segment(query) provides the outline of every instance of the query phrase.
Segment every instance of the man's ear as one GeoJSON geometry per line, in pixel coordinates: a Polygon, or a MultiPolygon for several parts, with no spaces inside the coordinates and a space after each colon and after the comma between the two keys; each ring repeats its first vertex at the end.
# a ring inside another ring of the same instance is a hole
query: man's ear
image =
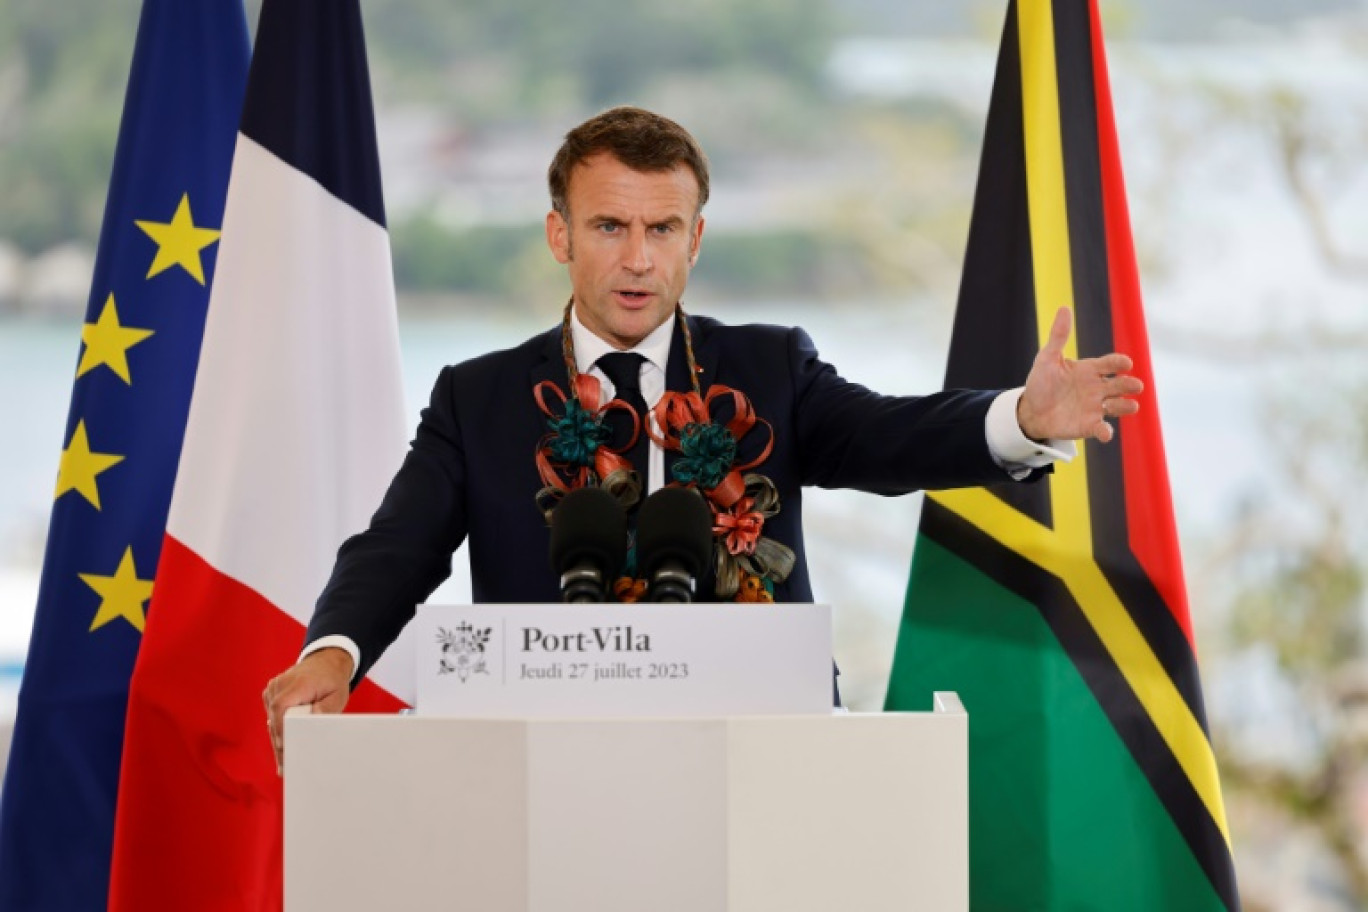
{"type": "Polygon", "coordinates": [[[696,265],[701,249],[701,239],[703,235],[705,219],[701,215],[696,218],[691,240],[691,248],[689,260],[690,267],[696,265]]]}
{"type": "Polygon", "coordinates": [[[571,258],[570,233],[568,224],[559,212],[552,210],[546,215],[546,234],[548,246],[557,262],[564,265],[569,262],[571,258]]]}

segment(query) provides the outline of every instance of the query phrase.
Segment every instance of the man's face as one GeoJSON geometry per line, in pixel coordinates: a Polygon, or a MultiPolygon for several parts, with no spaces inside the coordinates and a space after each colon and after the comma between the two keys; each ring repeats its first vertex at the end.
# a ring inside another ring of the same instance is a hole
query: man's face
{"type": "Polygon", "coordinates": [[[576,311],[581,322],[596,335],[621,349],[632,347],[671,316],[683,292],[700,246],[704,219],[697,215],[698,183],[691,169],[682,164],[663,172],[634,171],[606,152],[586,159],[572,171],[567,192],[568,213],[565,218],[553,210],[547,217],[547,241],[557,261],[568,266],[576,311]]]}

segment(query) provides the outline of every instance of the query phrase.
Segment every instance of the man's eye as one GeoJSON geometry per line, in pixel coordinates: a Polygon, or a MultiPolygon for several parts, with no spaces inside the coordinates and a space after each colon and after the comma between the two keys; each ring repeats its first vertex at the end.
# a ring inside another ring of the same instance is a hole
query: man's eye
{"type": "Polygon", "coordinates": [[[653,231],[659,235],[667,235],[673,232],[674,228],[673,225],[667,224],[662,224],[660,225],[653,226],[653,231]]]}
{"type": "Polygon", "coordinates": [[[602,233],[609,234],[614,234],[618,232],[621,226],[614,223],[602,223],[599,225],[599,229],[602,233]]]}

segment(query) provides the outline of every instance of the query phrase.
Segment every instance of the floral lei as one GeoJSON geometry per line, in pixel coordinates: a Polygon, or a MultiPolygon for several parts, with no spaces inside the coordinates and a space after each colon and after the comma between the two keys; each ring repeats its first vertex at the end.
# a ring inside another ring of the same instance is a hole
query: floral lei
{"type": "MultiPolygon", "coordinates": [[[[652,410],[660,435],[624,401],[615,398],[599,407],[601,384],[597,378],[577,371],[570,328],[572,303],[567,303],[562,324],[562,351],[569,379],[570,395],[552,381],[542,381],[533,390],[534,399],[548,420],[548,432],[537,445],[536,464],[543,485],[535,499],[548,522],[561,497],[568,491],[590,485],[601,486],[628,509],[641,499],[645,481],[624,456],[644,431],[660,448],[680,454],[671,467],[672,485],[693,488],[703,496],[713,515],[715,594],[721,599],[742,602],[772,602],[774,585],[788,578],[796,559],[791,549],[763,535],[764,523],[781,509],[777,490],[769,478],[753,471],[767,459],[773,447],[773,426],[758,417],[745,394],[718,384],[701,393],[688,323],[681,306],[675,310],[682,334],[692,387],[688,393],[666,392],[652,410]],[[618,447],[608,445],[613,432],[605,419],[612,410],[625,410],[632,418],[631,438],[618,447]],[[769,433],[767,442],[757,457],[741,464],[737,457],[740,441],[753,431],[769,433]],[[714,406],[731,404],[733,416],[723,424],[713,418],[714,406]]],[[[637,601],[644,593],[647,582],[624,575],[613,588],[620,601],[637,601]]],[[[635,554],[628,558],[629,569],[635,565],[635,554]]]]}

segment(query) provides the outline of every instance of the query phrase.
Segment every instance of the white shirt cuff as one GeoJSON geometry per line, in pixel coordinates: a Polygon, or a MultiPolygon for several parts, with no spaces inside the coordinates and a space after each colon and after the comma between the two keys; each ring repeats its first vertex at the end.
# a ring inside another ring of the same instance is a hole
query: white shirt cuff
{"type": "Polygon", "coordinates": [[[328,635],[320,638],[308,644],[301,653],[298,661],[302,661],[308,655],[326,648],[340,648],[349,654],[353,663],[353,670],[348,680],[354,680],[360,664],[360,656],[359,649],[355,642],[345,635],[328,635]]]}
{"type": "Polygon", "coordinates": [[[988,447],[994,460],[1015,478],[1020,479],[1034,469],[1041,468],[1055,462],[1070,462],[1076,454],[1076,443],[1071,440],[1051,439],[1042,442],[1025,437],[1017,420],[1017,406],[1024,388],[1016,388],[999,393],[988,410],[985,423],[985,430],[988,447]]]}

